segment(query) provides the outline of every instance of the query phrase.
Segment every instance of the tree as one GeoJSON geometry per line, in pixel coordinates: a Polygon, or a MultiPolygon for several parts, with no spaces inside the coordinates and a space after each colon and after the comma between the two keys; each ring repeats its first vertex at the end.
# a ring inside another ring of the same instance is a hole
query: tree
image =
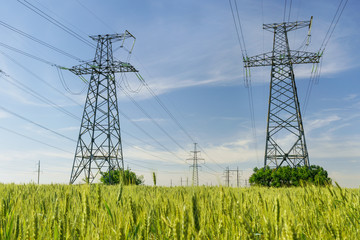
{"type": "Polygon", "coordinates": [[[112,170],[109,172],[101,172],[101,176],[100,181],[104,184],[108,185],[119,184],[120,182],[125,185],[142,185],[144,182],[143,176],[136,176],[136,174],[130,170],[129,169],[124,171],[120,170],[112,170]]]}
{"type": "Polygon", "coordinates": [[[300,184],[306,184],[308,183],[320,186],[331,184],[332,180],[328,176],[328,172],[319,166],[311,165],[313,166],[307,167],[305,166],[296,168],[292,168],[289,166],[280,167],[276,169],[271,169],[268,167],[259,169],[254,167],[254,172],[250,178],[249,181],[251,185],[265,186],[270,187],[281,187],[300,186],[300,184]]]}

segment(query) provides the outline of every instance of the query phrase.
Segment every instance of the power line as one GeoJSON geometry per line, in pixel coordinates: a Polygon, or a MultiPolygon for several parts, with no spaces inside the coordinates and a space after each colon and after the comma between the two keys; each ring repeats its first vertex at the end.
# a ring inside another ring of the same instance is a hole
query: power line
{"type": "Polygon", "coordinates": [[[283,15],[283,22],[285,22],[285,18],[287,6],[287,0],[285,0],[285,3],[283,15]]]}
{"type": "MultiPolygon", "coordinates": [[[[193,138],[186,130],[182,125],[174,116],[171,112],[155,93],[145,81],[140,74],[136,73],[135,73],[144,86],[145,86],[150,93],[155,99],[158,103],[163,109],[170,117],[175,123],[187,136],[190,140],[190,141],[195,142],[193,138]]],[[[77,1],[80,5],[94,16],[99,21],[107,27],[112,30],[113,30],[108,24],[103,21],[93,12],[88,8],[82,4],[79,0],[78,0],[77,1]]],[[[130,99],[136,106],[140,107],[139,109],[146,115],[149,117],[149,115],[143,111],[143,110],[130,95],[128,95],[121,87],[121,89],[130,99]]],[[[127,89],[131,91],[125,74],[122,74],[122,80],[125,76],[124,86],[128,88],[127,89]]],[[[175,141],[175,144],[179,146],[181,148],[186,151],[186,150],[175,141]]],[[[140,85],[136,91],[134,92],[138,92],[141,90],[140,85]]],[[[151,120],[157,125],[152,118],[150,117],[151,120]]],[[[168,136],[173,140],[172,137],[165,133],[168,136]]],[[[240,22],[239,13],[238,15],[239,22],[240,22]]],[[[236,10],[237,8],[237,3],[236,5],[236,10]]],[[[215,163],[217,162],[213,160],[215,163]]],[[[131,51],[128,52],[131,53],[131,51]]]]}
{"type": "Polygon", "coordinates": [[[289,23],[290,19],[291,12],[292,4],[292,0],[290,0],[289,12],[288,16],[288,20],[287,20],[289,23]]]}
{"type": "MultiPolygon", "coordinates": [[[[62,70],[60,67],[57,67],[56,69],[61,83],[64,89],[69,93],[73,95],[81,95],[86,89],[87,85],[84,85],[83,89],[78,92],[74,92],[69,88],[63,75],[62,70]]],[[[82,76],[80,77],[79,75],[79,78],[83,80],[83,82],[87,83],[82,76]]]]}
{"type": "MultiPolygon", "coordinates": [[[[73,114],[69,112],[65,109],[43,96],[31,89],[17,80],[11,77],[10,77],[14,82],[9,81],[5,77],[4,79],[13,85],[17,87],[31,95],[35,97],[41,101],[46,103],[49,104],[67,115],[72,117],[77,120],[81,120],[80,118],[73,114]]],[[[38,76],[22,65],[14,59],[9,56],[6,54],[0,51],[3,55],[7,57],[15,63],[27,71],[29,71],[31,74],[36,76],[37,78],[41,80],[49,86],[56,90],[71,100],[74,101],[55,88],[50,85],[45,81],[44,81],[38,76]]],[[[167,151],[173,154],[175,154],[168,150],[165,146],[161,144],[167,151]]],[[[38,60],[37,56],[33,56],[34,59],[38,60]]],[[[154,141],[156,139],[152,137],[151,137],[154,141]]],[[[74,102],[78,105],[81,105],[76,102],[74,102]]],[[[177,156],[178,159],[182,159],[181,158],[177,156]]],[[[56,67],[56,64],[52,64],[50,65],[55,65],[56,67]]]]}
{"type": "Polygon", "coordinates": [[[56,47],[41,40],[35,37],[20,30],[0,20],[0,25],[1,25],[15,32],[32,40],[40,44],[53,50],[70,58],[74,59],[78,61],[82,61],[79,58],[56,47]]]}
{"type": "MultiPolygon", "coordinates": [[[[237,32],[237,37],[241,51],[243,59],[247,54],[244,54],[246,50],[245,49],[245,44],[243,48],[243,42],[241,41],[240,32],[239,34],[238,24],[236,22],[235,16],[233,8],[231,1],[232,0],[229,0],[229,3],[232,15],[233,21],[235,26],[236,34],[237,32]]],[[[241,24],[240,22],[239,24],[241,24]]]]}
{"type": "MultiPolygon", "coordinates": [[[[7,77],[12,78],[13,82],[6,79],[7,78],[2,78],[5,80],[22,90],[37,98],[41,101],[51,105],[52,106],[77,120],[80,120],[80,118],[67,111],[67,110],[61,107],[54,103],[50,100],[39,94],[17,80],[7,75],[7,77]]],[[[19,115],[4,108],[2,108],[6,111],[21,118],[22,119],[32,123],[47,130],[51,131],[56,134],[59,135],[59,133],[55,133],[55,132],[49,129],[19,115]]],[[[169,152],[173,154],[175,153],[170,152],[163,144],[162,146],[169,152]]],[[[156,139],[151,136],[151,137],[154,141],[156,139]]],[[[73,139],[67,138],[70,140],[74,141],[73,139]]],[[[140,128],[140,126],[136,125],[136,126],[140,128]]],[[[62,136],[66,138],[68,137],[64,136],[62,136]]],[[[180,158],[178,157],[178,159],[182,159],[180,158]]],[[[124,115],[124,113],[121,114],[124,115]]]]}
{"type": "MultiPolygon", "coordinates": [[[[190,140],[190,141],[195,142],[193,137],[190,134],[176,118],[172,113],[161,100],[158,96],[151,88],[139,73],[136,73],[137,76],[142,83],[147,89],[152,96],[156,101],[162,108],[170,117],[172,120],[183,132],[190,140]]],[[[222,168],[219,164],[206,153],[205,150],[201,149],[209,159],[210,160],[212,161],[222,168]]]]}
{"type": "MultiPolygon", "coordinates": [[[[135,99],[130,96],[124,89],[119,86],[119,87],[125,94],[134,104],[136,106],[154,123],[162,132],[166,135],[178,146],[184,150],[184,149],[174,138],[170,136],[168,132],[164,129],[144,110],[135,100],[135,99]]],[[[204,166],[206,167],[215,172],[217,172],[209,167],[210,166],[204,165],[204,166]]],[[[215,160],[211,160],[213,161],[219,166],[222,168],[215,160]]],[[[158,144],[160,143],[157,140],[158,144]]],[[[133,124],[136,124],[133,122],[132,120],[133,124]]],[[[167,149],[166,147],[167,151],[170,151],[167,149]]],[[[191,138],[190,134],[189,137],[191,138]]],[[[130,118],[127,119],[130,120],[130,118]]],[[[176,118],[175,120],[173,119],[175,122],[176,118]]],[[[184,131],[186,131],[185,128],[184,131]]],[[[150,88],[149,89],[152,91],[150,88]]],[[[166,108],[164,105],[163,106],[166,108]]],[[[152,138],[154,139],[153,136],[152,138]]],[[[162,144],[161,145],[164,147],[162,144]]],[[[122,112],[121,114],[123,114],[122,112]]]]}
{"type": "Polygon", "coordinates": [[[116,30],[114,29],[99,17],[92,11],[82,3],[80,2],[82,1],[76,0],[78,4],[82,7],[92,15],[100,22],[109,29],[114,32],[116,32],[116,30]]]}
{"type": "Polygon", "coordinates": [[[0,52],[0,53],[6,57],[21,68],[23,69],[30,74],[40,81],[42,82],[50,88],[57,92],[75,104],[79,106],[81,106],[80,104],[73,99],[66,95],[61,91],[53,86],[36,74],[28,68],[23,65],[17,61],[16,60],[5,53],[1,51],[0,52]]]}
{"type": "MultiPolygon", "coordinates": [[[[254,107],[252,89],[251,78],[250,69],[243,69],[245,84],[246,87],[248,92],[248,96],[250,115],[251,124],[253,137],[254,139],[257,158],[258,160],[257,145],[256,127],[255,120],[254,107]]],[[[231,0],[229,0],[229,3],[232,15],[235,28],[242,55],[244,62],[247,57],[247,52],[245,43],[244,36],[241,25],[241,21],[238,8],[237,6],[237,2],[238,1],[234,0],[235,4],[236,14],[237,18],[237,22],[236,20],[233,7],[231,3],[231,0]]],[[[263,1],[262,4],[262,19],[264,22],[263,7],[263,1]]],[[[263,36],[263,46],[264,44],[264,34],[263,36]]]]}
{"type": "Polygon", "coordinates": [[[93,42],[91,42],[69,28],[43,11],[27,1],[28,0],[23,0],[23,3],[21,0],[17,0],[18,2],[37,14],[51,23],[68,33],[77,39],[81,41],[87,45],[93,48],[97,48],[96,47],[93,42]]]}
{"type": "MultiPolygon", "coordinates": [[[[85,36],[87,37],[89,35],[82,30],[82,29],[77,27],[76,25],[72,24],[72,22],[71,21],[67,19],[62,17],[45,5],[38,0],[33,0],[35,1],[44,8],[46,9],[53,14],[58,18],[65,22],[71,26],[79,32],[80,32],[85,36]]],[[[88,38],[83,38],[86,39],[88,38]]]]}
{"type": "MultiPolygon", "coordinates": [[[[150,153],[149,152],[149,151],[142,148],[133,144],[125,143],[123,143],[123,144],[133,148],[137,150],[139,150],[145,153],[146,153],[151,156],[155,157],[159,159],[161,159],[165,161],[168,161],[168,159],[166,159],[157,155],[150,153]]],[[[177,165],[179,164],[174,164],[176,163],[170,165],[173,165],[171,166],[177,165]]]]}
{"type": "Polygon", "coordinates": [[[239,15],[239,11],[237,5],[237,0],[234,0],[235,4],[236,11],[237,15],[238,23],[241,35],[244,48],[245,54],[247,57],[247,52],[245,43],[244,36],[242,29],[242,27],[239,15]]]}
{"type": "Polygon", "coordinates": [[[183,161],[182,159],[173,152],[170,150],[156,139],[151,135],[147,132],[134,121],[123,112],[120,110],[119,109],[119,113],[129,121],[137,128],[147,136],[150,138],[160,146],[168,152],[174,156],[181,161],[183,161]]]}
{"type": "MultiPolygon", "coordinates": [[[[340,0],[339,4],[326,33],[320,48],[319,52],[320,56],[323,54],[330,40],[339,21],[348,2],[348,0],[340,0]]],[[[314,64],[310,78],[307,88],[304,103],[304,115],[306,112],[307,108],[312,90],[314,84],[318,83],[320,77],[322,65],[322,58],[320,62],[321,63],[314,64]]]]}
{"type": "Polygon", "coordinates": [[[45,97],[35,91],[31,89],[27,86],[12,77],[7,75],[7,77],[2,77],[3,79],[14,86],[31,95],[41,101],[47,104],[67,115],[77,120],[80,120],[80,118],[62,107],[45,97]],[[11,81],[7,78],[9,78],[13,81],[11,81]]]}
{"type": "Polygon", "coordinates": [[[63,149],[49,144],[36,139],[25,135],[9,129],[2,126],[0,126],[0,129],[2,129],[9,132],[25,138],[29,140],[31,140],[38,143],[45,145],[64,152],[73,154],[73,153],[63,149]]]}
{"type": "Polygon", "coordinates": [[[44,59],[31,54],[21,50],[14,47],[12,47],[4,43],[1,43],[0,41],[0,46],[4,47],[12,51],[16,52],[33,59],[44,63],[51,66],[58,66],[58,65],[52,62],[48,61],[44,59]]]}
{"type": "Polygon", "coordinates": [[[120,85],[119,87],[123,92],[132,102],[138,109],[154,123],[164,134],[180,148],[184,150],[186,152],[185,148],[180,145],[164,128],[160,126],[160,124],[147,113],[132,97],[125,91],[124,90],[120,85]]]}
{"type": "MultiPolygon", "coordinates": [[[[202,145],[197,144],[199,145],[197,145],[198,147],[208,158],[209,159],[214,162],[217,166],[223,169],[225,168],[222,166],[216,161],[210,157],[207,153],[201,146],[202,145]]],[[[204,167],[205,165],[208,169],[209,168],[208,166],[204,164],[204,167]]],[[[211,169],[212,171],[216,172],[215,170],[211,169]]]]}
{"type": "MultiPolygon", "coordinates": [[[[49,20],[53,20],[61,24],[61,26],[65,26],[44,12],[27,1],[22,2],[18,0],[19,2],[31,10],[35,12],[49,21],[60,27],[60,26],[51,21],[49,20]],[[45,18],[48,17],[50,18],[45,18]]],[[[149,90],[159,103],[169,115],[185,133],[191,140],[192,138],[190,135],[165,106],[149,87],[148,91],[149,90]]],[[[48,61],[22,51],[12,48],[9,45],[8,48],[10,47],[11,50],[17,50],[17,52],[32,58],[39,61],[49,64],[53,66],[57,66],[57,65],[48,61]]],[[[51,48],[52,47],[48,45],[44,42],[29,35],[27,35],[23,32],[17,32],[19,33],[30,38],[31,39],[38,42],[51,48]]],[[[59,53],[63,50],[57,49],[59,53]]],[[[61,76],[59,80],[63,79],[61,76]]],[[[176,144],[180,147],[181,147],[178,143],[176,144]]],[[[67,90],[66,86],[63,87],[67,90]]],[[[64,85],[63,82],[62,80],[62,84],[64,85]]],[[[77,60],[81,60],[77,58],[77,60]]],[[[183,147],[182,148],[185,150],[183,147]]]]}
{"type": "Polygon", "coordinates": [[[184,133],[190,140],[190,141],[195,142],[193,138],[189,133],[175,117],[171,112],[165,105],[157,95],[150,87],[140,74],[137,74],[138,78],[141,80],[142,84],[146,87],[149,92],[154,98],[156,101],[170,117],[173,121],[184,133]]]}
{"type": "MultiPolygon", "coordinates": [[[[158,165],[160,165],[162,167],[179,167],[180,164],[176,163],[172,163],[168,164],[159,163],[158,165]]],[[[135,160],[136,162],[140,162],[146,164],[154,165],[154,162],[152,162],[157,160],[153,160],[149,159],[147,160],[135,160]]],[[[140,148],[136,147],[137,150],[140,150],[144,152],[148,152],[147,151],[140,148]]],[[[150,154],[148,155],[155,156],[151,154],[150,154]]],[[[127,145],[129,145],[128,143],[127,145]]]]}
{"type": "MultiPolygon", "coordinates": [[[[15,82],[21,85],[22,87],[15,85],[16,86],[27,92],[40,100],[49,104],[55,107],[59,110],[68,115],[78,120],[82,120],[81,119],[54,103],[50,100],[37,93],[18,81],[13,78],[11,79],[15,81],[15,82]]],[[[20,53],[24,55],[45,63],[52,66],[58,66],[57,64],[49,62],[49,61],[27,53],[12,47],[5,44],[2,45],[7,48],[9,49],[20,53]]],[[[15,60],[6,54],[0,51],[3,55],[7,57],[14,62],[23,68],[28,71],[30,71],[15,60]]],[[[163,128],[163,130],[175,143],[183,149],[185,148],[181,147],[179,143],[177,143],[175,139],[173,139],[163,128]]],[[[137,104],[135,100],[130,96],[130,97],[134,102],[135,105],[139,107],[145,112],[145,110],[141,108],[139,104],[137,104]]],[[[160,129],[162,129],[160,125],[156,122],[156,123],[160,129]]],[[[164,148],[169,152],[171,152],[166,147],[164,148]]],[[[40,79],[38,76],[31,72],[35,76],[40,79]]],[[[14,83],[9,81],[7,82],[9,82],[14,85],[14,83]]],[[[176,157],[180,160],[182,158],[176,157]]],[[[76,101],[75,103],[79,105],[76,101]]],[[[3,43],[0,43],[1,46],[2,44],[3,43]]],[[[147,113],[145,114],[149,116],[147,113]]],[[[56,88],[51,87],[54,89],[56,88]]],[[[152,139],[154,140],[153,136],[152,139]]],[[[50,86],[52,85],[47,85],[50,86]]]]}
{"type": "Polygon", "coordinates": [[[345,2],[342,6],[342,4],[344,0],[341,0],[339,4],[335,14],[330,25],[322,43],[320,48],[320,52],[323,52],[325,49],[339,21],[346,6],[348,2],[348,0],[345,0],[345,2]]]}
{"type": "Polygon", "coordinates": [[[27,118],[8,109],[2,106],[0,106],[0,109],[4,110],[4,111],[13,115],[21,119],[39,127],[55,134],[61,137],[71,141],[76,142],[75,140],[64,135],[48,128],[27,118]]]}

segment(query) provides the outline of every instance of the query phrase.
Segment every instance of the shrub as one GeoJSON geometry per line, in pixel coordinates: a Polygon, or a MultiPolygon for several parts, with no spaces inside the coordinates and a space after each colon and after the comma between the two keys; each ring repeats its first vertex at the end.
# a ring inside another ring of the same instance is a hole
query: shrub
{"type": "Polygon", "coordinates": [[[323,186],[331,184],[331,180],[328,176],[328,172],[319,166],[313,165],[309,167],[305,166],[296,168],[292,168],[289,166],[280,167],[276,169],[270,169],[269,167],[263,168],[254,168],[254,172],[250,178],[249,181],[251,185],[265,186],[270,187],[282,187],[299,186],[302,184],[306,184],[310,183],[319,186],[323,186]]]}
{"type": "Polygon", "coordinates": [[[135,173],[128,169],[128,170],[123,171],[119,169],[120,170],[112,170],[108,172],[101,172],[101,176],[100,181],[104,184],[111,185],[115,184],[119,184],[121,180],[122,185],[141,185],[144,183],[143,176],[141,176],[137,177],[135,173]]]}

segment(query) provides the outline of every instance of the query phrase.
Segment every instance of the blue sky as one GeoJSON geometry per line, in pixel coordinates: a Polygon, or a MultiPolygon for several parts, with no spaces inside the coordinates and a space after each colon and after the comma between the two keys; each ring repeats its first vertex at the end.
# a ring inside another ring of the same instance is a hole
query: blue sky
{"type": "MultiPolygon", "coordinates": [[[[130,61],[140,72],[148,84],[158,95],[161,100],[202,149],[201,155],[205,160],[199,173],[200,184],[223,184],[223,171],[228,167],[242,170],[242,180],[247,179],[255,166],[261,167],[263,163],[270,68],[252,69],[252,85],[256,130],[256,139],[251,126],[248,92],[244,85],[242,58],[228,1],[172,1],[164,0],[150,1],[70,0],[59,1],[26,0],[83,37],[101,34],[129,31],[137,38],[130,61]]],[[[80,79],[69,72],[63,71],[66,83],[71,90],[82,94],[74,95],[66,91],[59,78],[55,67],[42,63],[0,46],[0,69],[6,73],[0,76],[0,182],[28,183],[37,181],[37,161],[41,161],[41,183],[68,183],[74,155],[86,93],[80,91],[87,87],[80,79]],[[57,135],[9,113],[4,108],[68,137],[73,141],[57,135]]],[[[331,177],[343,187],[356,187],[360,186],[360,97],[359,64],[357,60],[360,32],[358,27],[360,3],[350,0],[324,52],[320,82],[313,86],[308,105],[302,109],[305,132],[311,164],[320,165],[327,169],[331,177]]],[[[152,184],[151,175],[155,170],[160,185],[180,185],[180,180],[191,179],[191,172],[187,161],[193,148],[193,143],[170,118],[144,87],[137,93],[130,92],[139,86],[139,80],[133,75],[128,75],[129,87],[126,91],[174,138],[181,148],[172,141],[158,128],[119,90],[119,107],[132,121],[120,115],[125,166],[144,176],[146,184],[152,184]],[[171,154],[133,125],[133,121],[171,152],[171,154]]],[[[0,10],[1,21],[73,55],[84,60],[94,59],[95,50],[25,7],[22,1],[7,1],[0,10]]],[[[283,21],[284,1],[265,1],[237,0],[247,51],[250,56],[271,51],[273,34],[262,31],[262,24],[283,21]]],[[[293,0],[291,6],[290,21],[307,20],[314,15],[311,43],[307,51],[318,52],[340,0],[303,1],[293,0]]],[[[79,64],[76,60],[64,56],[0,25],[2,33],[0,42],[62,66],[69,67],[79,64]]],[[[303,107],[312,65],[294,67],[301,107],[303,107]]],[[[307,29],[292,32],[289,36],[290,47],[295,50],[307,36],[307,29]]],[[[127,53],[121,49],[114,53],[121,61],[127,53]]],[[[235,184],[235,174],[231,181],[235,184]]]]}

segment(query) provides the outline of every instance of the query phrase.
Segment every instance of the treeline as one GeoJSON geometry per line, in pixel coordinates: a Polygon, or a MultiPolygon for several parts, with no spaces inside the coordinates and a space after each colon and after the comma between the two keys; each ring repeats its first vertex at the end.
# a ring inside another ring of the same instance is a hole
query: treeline
{"type": "Polygon", "coordinates": [[[263,186],[272,187],[281,187],[300,186],[306,184],[313,184],[319,186],[323,186],[331,184],[332,180],[328,176],[328,172],[319,166],[313,165],[309,167],[305,166],[302,167],[292,168],[289,166],[280,167],[276,169],[264,168],[254,168],[254,172],[250,178],[249,181],[251,185],[263,186]]]}

